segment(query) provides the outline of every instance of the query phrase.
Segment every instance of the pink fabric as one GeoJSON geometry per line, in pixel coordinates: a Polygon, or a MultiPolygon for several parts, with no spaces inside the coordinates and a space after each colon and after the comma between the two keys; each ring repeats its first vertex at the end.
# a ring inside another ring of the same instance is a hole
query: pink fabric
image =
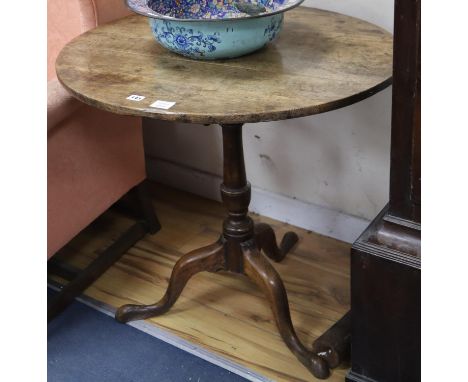
{"type": "Polygon", "coordinates": [[[97,23],[97,25],[101,25],[115,20],[131,14],[132,12],[126,5],[124,0],[118,0],[120,1],[112,0],[91,0],[94,6],[97,23]]]}
{"type": "Polygon", "coordinates": [[[92,221],[101,214],[131,188],[141,182],[146,177],[142,137],[141,118],[125,117],[104,112],[88,106],[84,105],[56,128],[49,130],[48,139],[48,259],[52,255],[92,221]]]}
{"type": "Polygon", "coordinates": [[[65,119],[78,109],[84,105],[71,96],[63,87],[57,79],[53,79],[48,81],[47,88],[48,93],[47,96],[47,126],[49,130],[57,126],[65,119]]]}
{"type": "Polygon", "coordinates": [[[48,80],[55,78],[55,62],[58,55],[63,46],[83,31],[81,16],[80,5],[79,0],[48,0],[47,7],[47,14],[48,18],[47,22],[48,43],[47,50],[48,48],[48,80]]]}
{"type": "Polygon", "coordinates": [[[60,51],[67,43],[80,34],[99,25],[121,18],[130,14],[131,12],[126,6],[124,0],[48,0],[47,6],[48,20],[48,80],[55,78],[55,61],[60,51]]]}
{"type": "Polygon", "coordinates": [[[48,181],[48,246],[47,253],[48,259],[78,233],[122,196],[130,189],[146,178],[142,136],[141,118],[119,116],[87,106],[72,98],[56,79],[55,68],[55,61],[62,47],[75,37],[100,23],[108,22],[125,15],[130,12],[125,8],[123,0],[48,0],[48,181]]]}

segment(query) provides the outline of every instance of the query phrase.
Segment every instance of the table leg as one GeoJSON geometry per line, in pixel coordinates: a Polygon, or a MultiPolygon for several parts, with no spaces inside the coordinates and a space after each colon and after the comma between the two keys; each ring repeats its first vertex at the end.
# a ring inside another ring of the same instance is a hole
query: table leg
{"type": "Polygon", "coordinates": [[[177,300],[186,284],[192,276],[202,271],[216,272],[224,269],[223,245],[221,241],[210,245],[190,252],[180,258],[174,266],[166,293],[161,300],[154,304],[150,305],[137,305],[131,304],[125,305],[119,308],[115,315],[116,320],[123,323],[135,320],[145,319],[163,314],[171,308],[177,300]]]}
{"type": "Polygon", "coordinates": [[[243,274],[250,278],[263,290],[269,301],[280,333],[284,341],[300,362],[310,370],[315,377],[323,379],[328,377],[329,369],[326,361],[311,351],[307,350],[296,335],[291,319],[286,291],[279,275],[261,251],[275,261],[281,261],[299,239],[294,232],[287,232],[278,248],[274,231],[268,224],[262,223],[255,225],[248,215],[248,210],[251,194],[251,187],[246,178],[242,138],[242,124],[222,125],[223,137],[224,173],[220,189],[223,202],[227,209],[227,216],[223,224],[223,234],[217,242],[211,245],[191,252],[181,257],[174,267],[166,293],[161,300],[151,305],[124,305],[117,310],[116,319],[121,322],[144,319],[165,313],[173,306],[189,279],[198,272],[204,271],[215,272],[222,270],[243,274]]]}
{"type": "Polygon", "coordinates": [[[255,243],[245,243],[243,246],[244,264],[244,273],[261,289],[268,299],[279,331],[284,341],[288,347],[303,365],[311,371],[315,377],[322,379],[327,378],[330,374],[327,362],[315,353],[306,349],[299,339],[294,329],[291,318],[286,290],[282,281],[279,275],[263,254],[258,251],[255,243]]]}
{"type": "Polygon", "coordinates": [[[287,232],[284,236],[279,247],[278,248],[277,243],[276,236],[272,227],[267,224],[263,223],[259,223],[254,225],[255,236],[255,240],[259,251],[263,250],[263,251],[268,257],[276,262],[280,262],[298,241],[298,237],[296,233],[292,232],[287,232]]]}

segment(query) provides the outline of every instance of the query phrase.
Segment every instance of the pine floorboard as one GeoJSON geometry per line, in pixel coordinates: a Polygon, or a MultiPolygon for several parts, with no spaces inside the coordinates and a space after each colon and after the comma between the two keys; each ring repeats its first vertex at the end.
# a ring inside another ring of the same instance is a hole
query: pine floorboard
{"type": "MultiPolygon", "coordinates": [[[[267,301],[260,291],[246,277],[225,273],[212,274],[204,272],[194,276],[189,282],[174,307],[165,315],[147,320],[147,322],[222,357],[275,381],[282,382],[307,382],[316,380],[289,351],[279,335],[267,301]]],[[[151,188],[154,206],[163,227],[156,235],[147,235],[133,247],[89,288],[85,291],[85,295],[116,308],[126,303],[153,303],[163,296],[167,286],[172,267],[180,256],[189,251],[213,242],[218,238],[225,211],[220,203],[166,187],[152,184],[151,188]]],[[[293,230],[299,235],[299,242],[290,254],[280,263],[273,264],[283,279],[288,293],[292,319],[299,337],[307,347],[349,309],[349,260],[350,245],[343,242],[261,216],[253,215],[255,221],[267,222],[273,226],[279,240],[286,231],[293,230]]],[[[133,221],[109,210],[81,233],[56,255],[75,266],[83,268],[124,231],[133,221]]],[[[343,381],[347,370],[344,366],[333,371],[329,382],[343,381]]]]}

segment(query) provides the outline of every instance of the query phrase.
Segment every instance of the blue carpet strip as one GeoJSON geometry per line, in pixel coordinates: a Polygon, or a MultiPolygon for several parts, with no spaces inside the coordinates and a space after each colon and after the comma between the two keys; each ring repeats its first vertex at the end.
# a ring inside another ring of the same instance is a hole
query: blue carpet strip
{"type": "MultiPolygon", "coordinates": [[[[75,301],[61,314],[48,324],[48,382],[183,382],[244,382],[248,380],[177,348],[130,326],[117,323],[114,319],[81,303],[75,301]]],[[[48,288],[48,298],[55,292],[48,288]]]]}

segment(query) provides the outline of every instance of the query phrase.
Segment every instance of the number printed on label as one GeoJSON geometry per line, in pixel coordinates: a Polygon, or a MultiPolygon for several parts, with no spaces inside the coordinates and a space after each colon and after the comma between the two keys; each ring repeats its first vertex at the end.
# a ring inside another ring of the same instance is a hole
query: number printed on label
{"type": "Polygon", "coordinates": [[[126,99],[139,102],[140,101],[144,99],[145,99],[145,97],[140,95],[133,94],[129,96],[126,99]]]}

